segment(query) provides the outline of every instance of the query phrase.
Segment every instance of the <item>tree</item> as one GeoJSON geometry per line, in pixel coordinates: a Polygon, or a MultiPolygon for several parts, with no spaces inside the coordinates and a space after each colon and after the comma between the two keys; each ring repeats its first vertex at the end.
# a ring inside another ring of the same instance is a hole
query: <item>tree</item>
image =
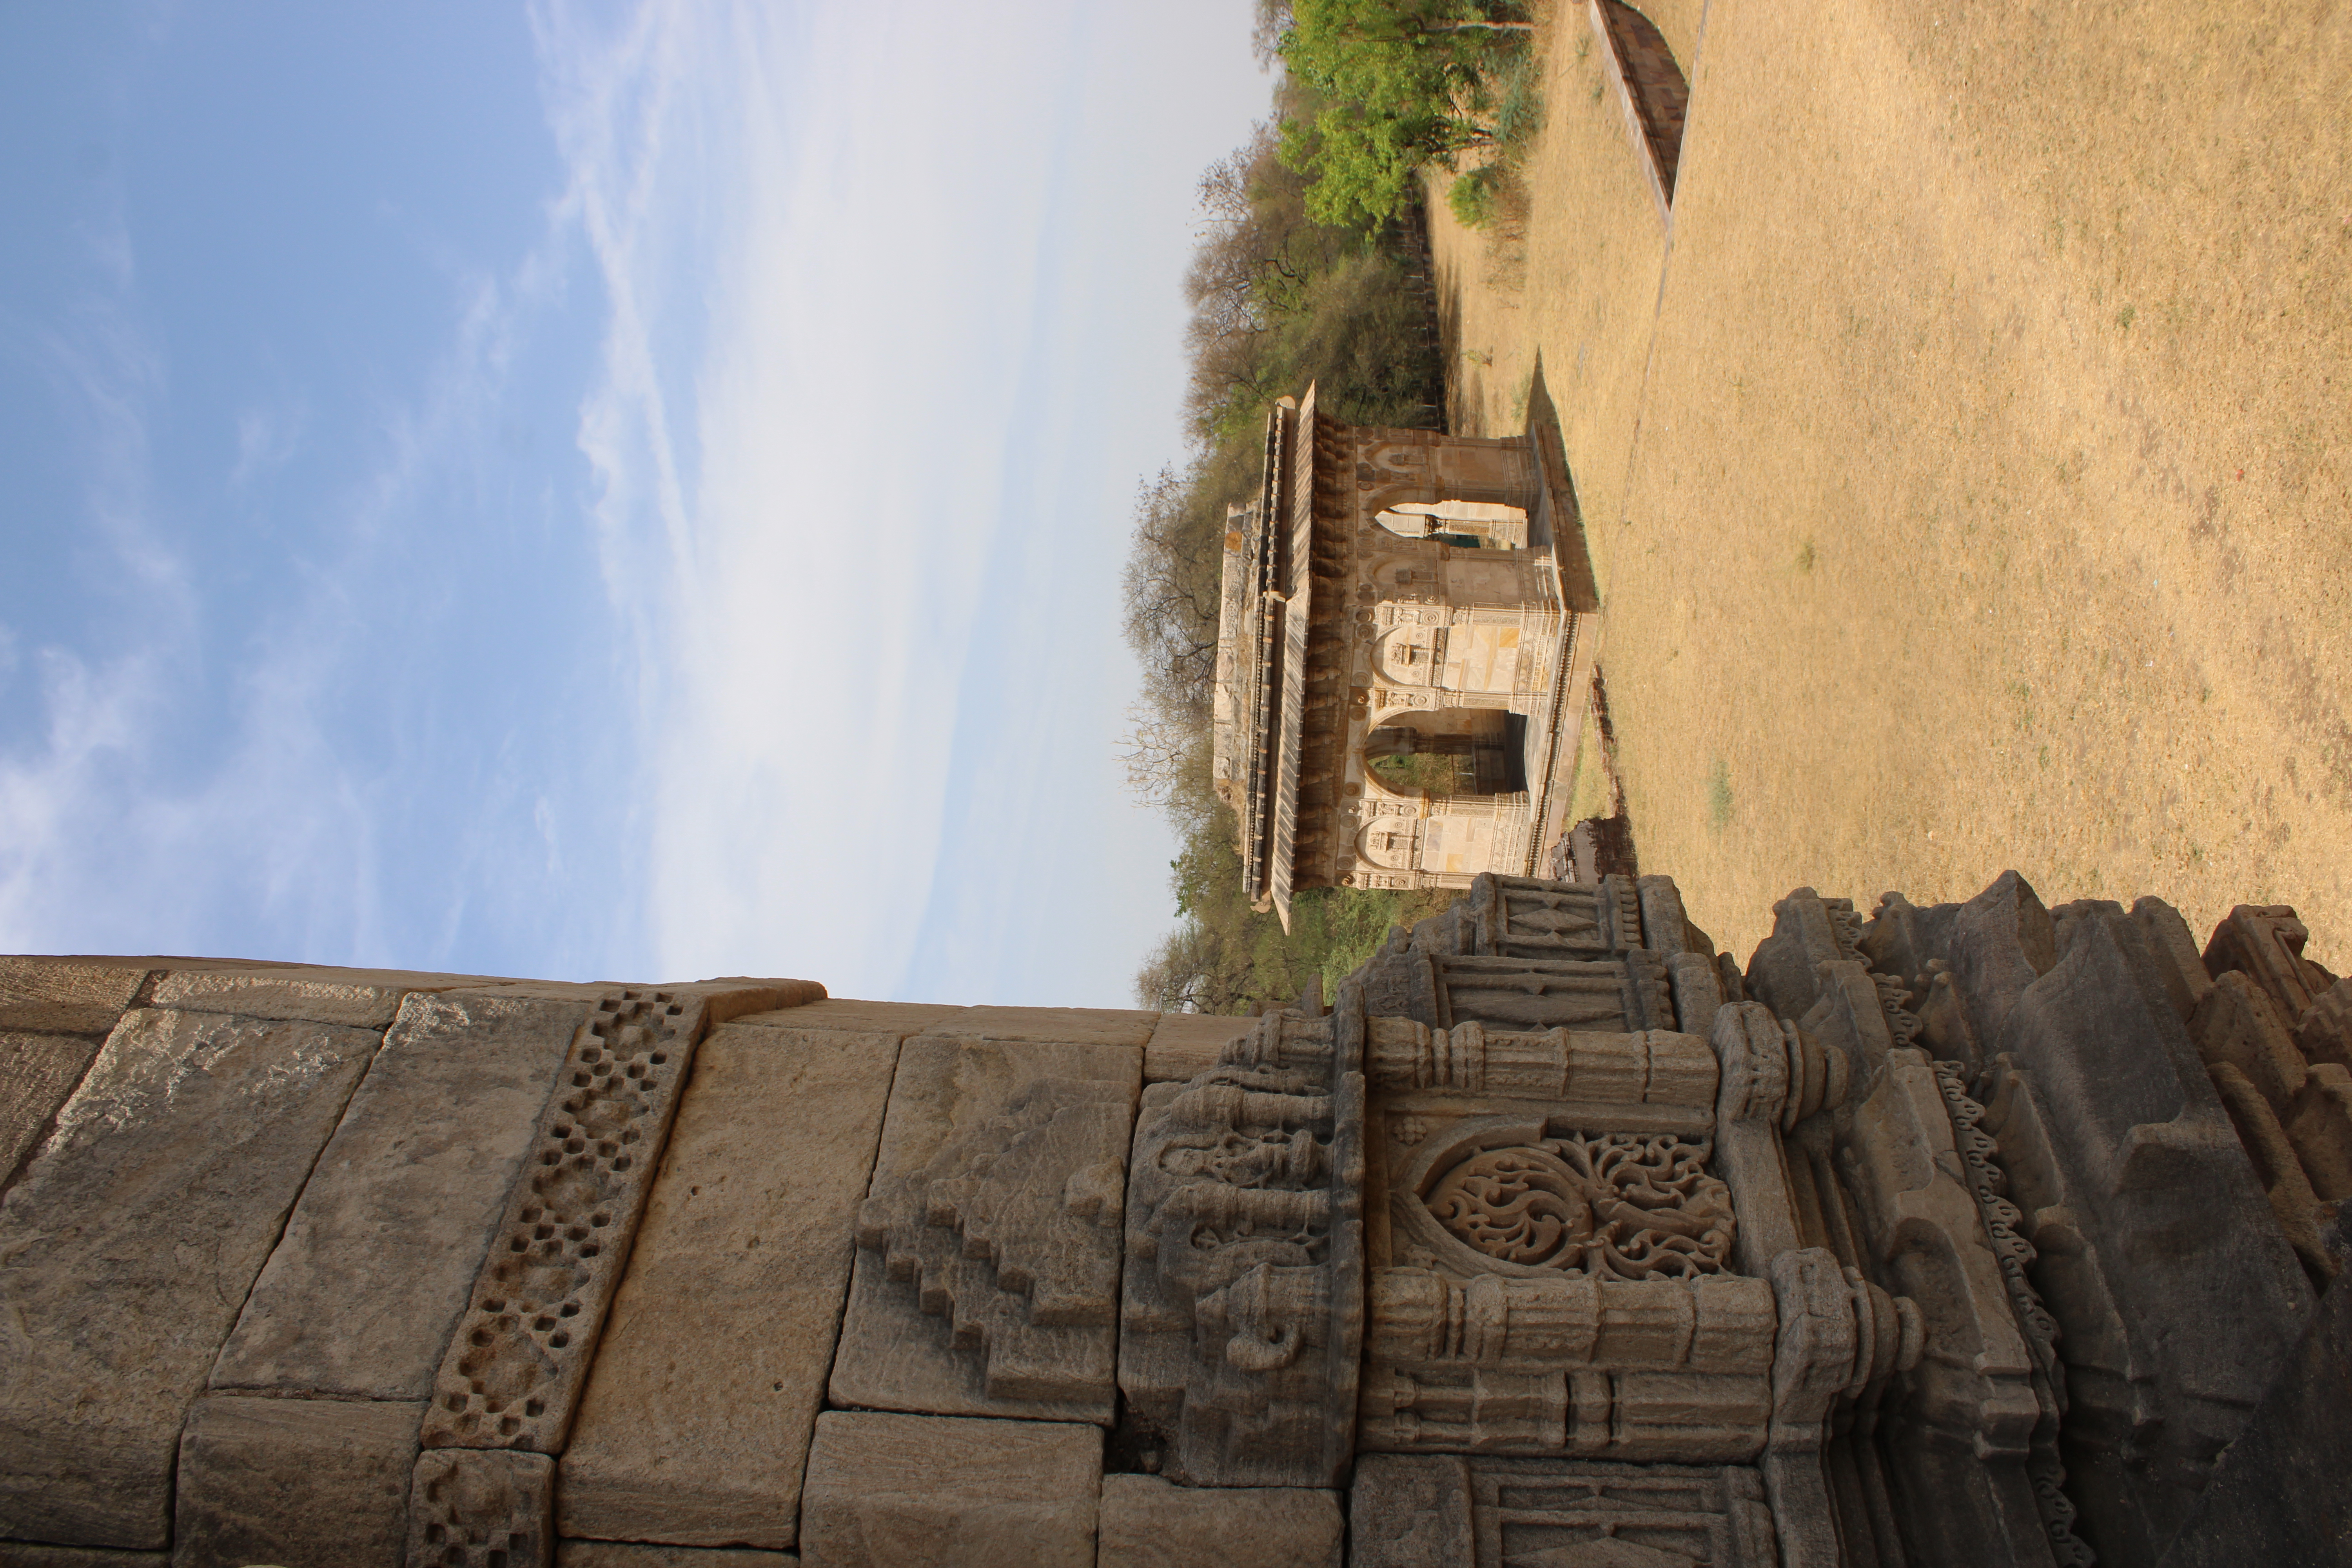
{"type": "Polygon", "coordinates": [[[1318,114],[1285,123],[1281,139],[1284,161],[1314,177],[1306,205],[1310,216],[1325,224],[1374,226],[1395,214],[1418,167],[1433,162],[1452,169],[1461,153],[1495,142],[1484,77],[1504,49],[1524,42],[1532,26],[1498,0],[1291,0],[1278,48],[1288,70],[1326,101],[1318,114]]]}

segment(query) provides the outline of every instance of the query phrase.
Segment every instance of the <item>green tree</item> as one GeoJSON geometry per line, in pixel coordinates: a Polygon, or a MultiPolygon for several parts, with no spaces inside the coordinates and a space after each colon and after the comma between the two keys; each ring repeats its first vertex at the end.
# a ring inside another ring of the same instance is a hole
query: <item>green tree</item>
{"type": "Polygon", "coordinates": [[[1289,72],[1323,101],[1317,113],[1286,121],[1281,136],[1284,161],[1312,177],[1306,210],[1321,224],[1369,226],[1386,221],[1399,209],[1420,166],[1434,163],[1452,169],[1462,153],[1496,143],[1487,78],[1508,54],[1523,47],[1531,29],[1514,5],[1493,0],[1291,0],[1276,47],[1289,72]]]}

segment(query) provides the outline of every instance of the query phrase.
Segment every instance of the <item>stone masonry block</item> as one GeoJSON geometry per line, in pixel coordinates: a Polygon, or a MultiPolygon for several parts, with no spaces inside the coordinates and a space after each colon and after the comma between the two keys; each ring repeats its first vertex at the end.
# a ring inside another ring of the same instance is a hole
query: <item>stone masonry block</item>
{"type": "Polygon", "coordinates": [[[0,1030],[103,1036],[110,1031],[151,972],[147,962],[30,957],[0,957],[0,1030]]]}
{"type": "Polygon", "coordinates": [[[158,1549],[168,1540],[173,1466],[184,1417],[380,1037],[362,1030],[143,1009],[128,1012],[58,1118],[58,1127],[0,1205],[0,1537],[158,1549]]]}
{"type": "Polygon", "coordinates": [[[2307,1010],[2298,1028],[2297,1043],[2308,1063],[2330,1062],[2352,1069],[2352,978],[2347,978],[2321,994],[2307,1010]]]}
{"type": "Polygon", "coordinates": [[[976,1420],[834,1410],[819,1416],[804,1488],[801,1558],[811,1568],[1089,1568],[1094,1563],[1102,1433],[1093,1426],[1034,1421],[976,1420]]]}
{"type": "Polygon", "coordinates": [[[563,1448],[614,1292],[618,1287],[703,1026],[704,1000],[688,989],[623,988],[601,996],[570,1044],[552,1094],[541,1112],[520,1176],[509,1194],[490,1248],[437,1374],[422,1433],[425,1447],[497,1447],[554,1454],[563,1448]]]}
{"type": "Polygon", "coordinates": [[[100,1040],[82,1036],[0,1032],[0,1192],[8,1183],[49,1128],[56,1114],[77,1086],[100,1047],[100,1040]]]}
{"type": "Polygon", "coordinates": [[[447,989],[466,983],[463,977],[354,970],[273,968],[247,973],[225,970],[173,970],[159,976],[151,994],[152,1005],[187,1011],[231,1014],[243,1016],[308,1021],[383,1029],[394,1019],[404,996],[413,992],[447,989]]]}
{"type": "Polygon", "coordinates": [[[399,1568],[406,1542],[405,1510],[423,1402],[331,1401],[215,1395],[197,1402],[181,1440],[173,1553],[173,1568],[231,1568],[261,1562],[289,1568],[399,1568]]]}
{"type": "Polygon", "coordinates": [[[1223,1048],[1249,1033],[1259,1022],[1254,1017],[1199,1014],[1170,1013],[1161,1015],[1146,1047],[1143,1075],[1146,1082],[1184,1081],[1215,1065],[1223,1048]]]}
{"type": "Polygon", "coordinates": [[[327,1393],[378,1399],[425,1399],[574,1032],[589,1013],[586,1002],[537,1001],[462,994],[410,995],[313,1173],[213,1373],[212,1386],[327,1393]]]}
{"type": "Polygon", "coordinates": [[[937,1023],[969,1011],[959,1006],[872,1001],[826,997],[784,1010],[754,1012],[741,1016],[735,1021],[808,1031],[823,1030],[854,1034],[906,1036],[924,1032],[937,1023]]]}
{"type": "Polygon", "coordinates": [[[2352,1071],[2330,1061],[2312,1065],[2304,1089],[2293,1106],[2284,1129],[2318,1200],[2328,1202],[2352,1197],[2352,1071]]]}
{"type": "Polygon", "coordinates": [[[1341,1568],[1345,1529],[1337,1492],[1311,1489],[1179,1487],[1154,1476],[1118,1474],[1102,1478],[1097,1568],[1341,1568]]]}
{"type": "Polygon", "coordinates": [[[898,1036],[794,1031],[739,1024],[718,1030],[701,1045],[625,1279],[613,1308],[570,1446],[561,1460],[560,1526],[566,1534],[688,1544],[789,1547],[794,1541],[803,1468],[849,1284],[855,1216],[872,1169],[898,1047],[898,1036]]]}
{"type": "Polygon", "coordinates": [[[2277,1113],[2284,1115],[2304,1087],[2305,1061],[2270,999],[2246,973],[2229,970],[2219,977],[2189,1019],[2189,1033],[2202,1058],[2213,1068],[2226,1063],[2238,1068],[2277,1113]]]}
{"type": "Polygon", "coordinates": [[[1350,1496],[1350,1568],[1423,1568],[1427,1564],[1471,1563],[1475,1561],[1475,1532],[1468,1460],[1453,1455],[1364,1454],[1357,1459],[1350,1496]]]}
{"type": "Polygon", "coordinates": [[[558,1539],[555,1561],[556,1568],[785,1568],[800,1561],[793,1553],[747,1548],[699,1548],[635,1542],[558,1539]]]}
{"type": "Polygon", "coordinates": [[[30,1542],[0,1541],[0,1568],[162,1568],[170,1562],[169,1552],[62,1546],[30,1542]]]}
{"type": "Polygon", "coordinates": [[[1113,1045],[1141,1049],[1150,1041],[1162,1016],[1157,1012],[1066,1007],[972,1006],[927,1026],[923,1034],[1034,1042],[1113,1045]]]}
{"type": "Polygon", "coordinates": [[[555,1559],[552,1526],[553,1460],[543,1455],[509,1450],[425,1449],[417,1456],[408,1499],[406,1568],[547,1568],[555,1559]]]}
{"type": "Polygon", "coordinates": [[[1114,1406],[1114,1353],[1127,1146],[1140,1082],[1141,1051],[1121,1046],[963,1039],[921,1036],[902,1045],[870,1191],[857,1218],[858,1255],[829,1388],[835,1405],[945,1414],[1111,1422],[1114,1406]]]}
{"type": "Polygon", "coordinates": [[[2184,919],[2173,906],[2153,896],[2140,898],[2131,906],[2130,914],[2142,931],[2176,1012],[2187,1021],[2213,984],[2184,919]]]}

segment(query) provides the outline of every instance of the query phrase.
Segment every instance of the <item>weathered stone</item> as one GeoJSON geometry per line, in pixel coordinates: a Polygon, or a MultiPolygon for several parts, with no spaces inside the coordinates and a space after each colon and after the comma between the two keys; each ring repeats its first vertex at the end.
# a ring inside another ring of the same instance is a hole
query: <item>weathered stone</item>
{"type": "Polygon", "coordinates": [[[1168,1475],[1185,1483],[1223,1486],[1335,1486],[1352,1454],[1363,1320],[1366,1023],[1360,987],[1349,982],[1331,1017],[1269,1016],[1219,1065],[1184,1085],[1152,1085],[1137,1120],[1129,1194],[1118,1370],[1128,1432],[1162,1456],[1168,1475]]]}
{"type": "Polygon", "coordinates": [[[428,1448],[418,1454],[412,1478],[407,1508],[407,1568],[547,1568],[555,1560],[551,1510],[554,1485],[553,1460],[544,1455],[509,1450],[428,1448]]]}
{"type": "Polygon", "coordinates": [[[183,1420],[380,1037],[360,1030],[151,1010],[128,1012],[58,1118],[57,1128],[0,1205],[0,1534],[69,1543],[157,1548],[168,1539],[171,1472],[183,1420]]]}
{"type": "Polygon", "coordinates": [[[1368,1453],[1358,1458],[1350,1491],[1349,1568],[1426,1568],[1430,1564],[1465,1564],[1475,1563],[1475,1538],[1468,1460],[1453,1455],[1403,1455],[1368,1453]]]}
{"type": "Polygon", "coordinates": [[[250,1017],[317,1022],[382,1030],[393,1021],[404,996],[414,992],[445,989],[466,983],[463,977],[330,969],[270,969],[250,972],[175,969],[158,976],[151,994],[152,1005],[195,1012],[230,1014],[250,1017]]]}
{"type": "Polygon", "coordinates": [[[2214,982],[2189,1021],[2189,1036],[2208,1067],[2234,1066],[2278,1114],[2284,1114],[2302,1091],[2306,1069],[2303,1058],[2270,998],[2243,972],[2229,971],[2214,982]]]}
{"type": "Polygon", "coordinates": [[[959,1419],[835,1410],[819,1416],[803,1492],[801,1560],[811,1568],[1090,1568],[1095,1561],[1101,1430],[1087,1424],[959,1419]]]}
{"type": "Polygon", "coordinates": [[[1124,1145],[1139,1087],[1141,1051],[1125,1046],[917,1037],[902,1046],[870,1193],[857,1217],[858,1255],[829,1388],[834,1404],[874,1408],[1108,1423],[1112,1417],[1124,1145]]]}
{"type": "Polygon", "coordinates": [[[1818,991],[1817,968],[1826,963],[1857,960],[1861,921],[1853,916],[1850,900],[1823,899],[1809,887],[1797,889],[1774,905],[1775,928],[1752,955],[1744,980],[1746,991],[1783,1018],[1799,1019],[1813,1005],[1818,991]]]}
{"type": "Polygon", "coordinates": [[[635,1542],[558,1539],[555,1560],[556,1568],[785,1568],[801,1561],[794,1553],[755,1549],[700,1548],[635,1542]]]}
{"type": "Polygon", "coordinates": [[[0,1031],[103,1036],[110,1031],[151,971],[144,961],[21,957],[0,958],[0,1031]]]}
{"type": "Polygon", "coordinates": [[[2296,1027],[2316,997],[2336,983],[2315,965],[2301,958],[2309,933],[2291,906],[2238,905],[2217,926],[2204,953],[2205,966],[2217,981],[2226,973],[2242,973],[2274,1003],[2287,1027],[2296,1027]]]}
{"type": "Polygon", "coordinates": [[[2352,1197],[2352,1072],[2330,1061],[2312,1065],[2303,1092],[2295,1102],[2284,1129],[2317,1198],[2325,1203],[2352,1197]]]}
{"type": "Polygon", "coordinates": [[[2028,881],[2011,869],[1962,906],[1954,919],[1949,942],[1951,970],[1973,1039],[1983,1048],[1991,1050],[2019,997],[2055,963],[2055,934],[2051,916],[2028,881]]]}
{"type": "Polygon", "coordinates": [[[755,1011],[742,1015],[735,1021],[801,1030],[825,1030],[855,1034],[907,1036],[925,1032],[934,1025],[970,1010],[958,1006],[874,1001],[825,997],[775,1013],[755,1011]]]}
{"type": "Polygon", "coordinates": [[[49,1545],[31,1542],[0,1541],[0,1568],[162,1568],[170,1562],[169,1552],[49,1545]]]}
{"type": "Polygon", "coordinates": [[[2210,1068],[2212,1084],[2253,1165],[2258,1184],[2263,1188],[2277,1225],[2316,1284],[2323,1284],[2336,1269],[2319,1236],[2324,1221],[2311,1184],[2272,1105],[2236,1066],[2224,1061],[2210,1068]]]}
{"type": "Polygon", "coordinates": [[[1163,1016],[1155,1012],[1069,1007],[971,1006],[958,1011],[924,1027],[923,1034],[1007,1041],[1108,1045],[1139,1048],[1147,1046],[1163,1016]]]}
{"type": "MultiPolygon", "coordinates": [[[[2105,1561],[2150,1561],[2178,1524],[2217,1452],[2233,1439],[2313,1312],[2312,1289],[2277,1224],[2248,1156],[2175,1012],[2138,927],[2115,904],[2079,918],[2061,960],[2020,995],[1996,1045],[2029,1079],[2048,1160],[2069,1175],[2066,1225],[2095,1258],[2120,1346],[2103,1349],[2103,1334],[2069,1331],[2060,1343],[2076,1407],[2104,1406],[2105,1420],[2069,1419],[2066,1466],[2084,1538],[2105,1561]],[[2125,1382],[2098,1374],[2120,1354],[2125,1382]]],[[[2044,1274],[2053,1311],[2066,1291],[2044,1274]]]]}
{"type": "Polygon", "coordinates": [[[2234,1568],[2249,1563],[2287,1568],[2344,1563],[2352,1536],[2352,1405],[2344,1394],[2352,1384],[2352,1293],[2340,1279],[2324,1296],[2313,1321],[2233,1445],[2221,1455],[2194,1509],[2161,1558],[2162,1568],[2234,1568]]]}
{"type": "Polygon", "coordinates": [[[736,976],[703,980],[678,990],[702,998],[707,1030],[746,1017],[790,1012],[797,1017],[799,1009],[828,999],[823,984],[807,980],[736,976]]]}
{"type": "Polygon", "coordinates": [[[181,1439],[173,1551],[177,1568],[264,1563],[292,1568],[399,1568],[407,1539],[405,1513],[422,1402],[333,1401],[215,1395],[197,1401],[181,1439]]]}
{"type": "Polygon", "coordinates": [[[2297,1043],[2308,1063],[2328,1062],[2352,1069],[2352,977],[2340,981],[2315,998],[2298,1027],[2297,1043]]]}
{"type": "Polygon", "coordinates": [[[85,1036],[0,1032],[0,1192],[4,1190],[51,1126],[58,1112],[73,1091],[100,1048],[100,1040],[85,1036]]]}
{"type": "Polygon", "coordinates": [[[1150,1476],[1118,1474],[1102,1478],[1096,1568],[1341,1568],[1346,1527],[1335,1491],[1307,1489],[1182,1488],[1150,1476]]]}
{"type": "Polygon", "coordinates": [[[2130,915],[2140,927],[2177,1015],[2188,1021],[2213,984],[2185,920],[2173,906],[2151,895],[2138,899],[2131,907],[2130,915]]]}
{"type": "Polygon", "coordinates": [[[1523,1458],[1367,1456],[1359,1465],[1350,1500],[1349,1568],[1427,1568],[1431,1564],[1558,1565],[1561,1568],[1654,1568],[1704,1563],[1717,1568],[1811,1568],[1808,1560],[1775,1552],[1775,1518],[1756,1469],[1734,1466],[1634,1465],[1523,1458]]]}
{"type": "Polygon", "coordinates": [[[1214,1065],[1222,1050],[1256,1026],[1255,1017],[1197,1014],[1163,1013],[1146,1047],[1143,1073],[1145,1082],[1184,1081],[1214,1065]]]}
{"type": "Polygon", "coordinates": [[[738,1023],[704,1040],[561,1468],[560,1527],[566,1534],[701,1545],[790,1546],[794,1539],[803,1472],[851,1272],[854,1217],[874,1162],[899,1037],[792,1031],[738,1023]]]}
{"type": "Polygon", "coordinates": [[[587,1003],[519,999],[481,993],[412,994],[324,1152],[213,1373],[213,1387],[322,1392],[379,1399],[426,1399],[574,1035],[590,1012],[587,1003]]]}
{"type": "Polygon", "coordinates": [[[612,1296],[619,1282],[701,1028],[705,1001],[688,990],[627,989],[604,995],[574,1037],[484,1264],[436,1378],[422,1435],[425,1447],[499,1447],[554,1453],[563,1447],[612,1296]]]}

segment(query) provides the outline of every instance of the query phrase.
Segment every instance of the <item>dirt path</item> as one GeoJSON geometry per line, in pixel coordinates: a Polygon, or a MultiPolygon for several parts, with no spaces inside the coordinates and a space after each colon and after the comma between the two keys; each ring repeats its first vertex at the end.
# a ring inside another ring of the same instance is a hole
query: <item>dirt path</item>
{"type": "Polygon", "coordinates": [[[1868,902],[1891,887],[1918,901],[1967,896],[2014,864],[2049,900],[2156,892],[2179,903],[2200,935],[2236,900],[2294,903],[2315,931],[2312,957],[2352,967],[2352,5],[2246,12],[2212,5],[1907,5],[1894,0],[1832,0],[1812,8],[1715,0],[1653,13],[1693,82],[1669,242],[1580,6],[1564,4],[1548,37],[1549,123],[1528,163],[1528,217],[1501,240],[1435,221],[1462,432],[1516,432],[1537,355],[1559,411],[1606,610],[1603,653],[1625,789],[1644,868],[1675,874],[1698,922],[1743,954],[1769,930],[1770,902],[1801,883],[1868,902]]]}

